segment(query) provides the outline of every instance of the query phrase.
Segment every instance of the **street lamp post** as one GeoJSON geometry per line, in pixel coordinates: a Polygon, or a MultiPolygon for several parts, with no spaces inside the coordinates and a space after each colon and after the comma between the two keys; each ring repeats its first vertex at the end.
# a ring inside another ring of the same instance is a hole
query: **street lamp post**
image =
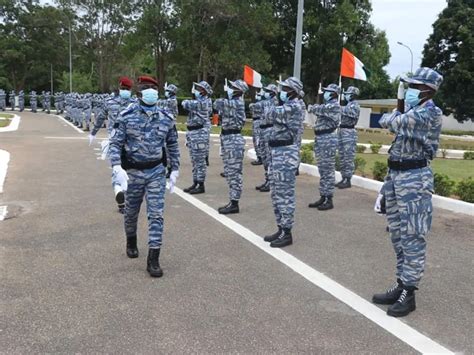
{"type": "Polygon", "coordinates": [[[72,38],[71,24],[69,20],[69,92],[72,93],[72,38]]]}
{"type": "Polygon", "coordinates": [[[302,40],[303,18],[304,4],[304,0],[298,0],[297,21],[296,33],[295,44],[294,69],[293,76],[300,80],[301,74],[302,40]]]}
{"type": "Polygon", "coordinates": [[[399,41],[396,43],[398,44],[405,47],[410,51],[411,57],[411,68],[410,73],[413,73],[413,53],[409,46],[408,46],[405,44],[399,41]]]}

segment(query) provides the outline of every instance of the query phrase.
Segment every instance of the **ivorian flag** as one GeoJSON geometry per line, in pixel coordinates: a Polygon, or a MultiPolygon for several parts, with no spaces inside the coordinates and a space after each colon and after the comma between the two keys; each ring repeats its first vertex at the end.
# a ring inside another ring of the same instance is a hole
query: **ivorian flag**
{"type": "Polygon", "coordinates": [[[261,74],[257,72],[250,67],[246,65],[244,65],[244,80],[247,84],[256,88],[262,88],[261,78],[262,78],[261,74]]]}
{"type": "Polygon", "coordinates": [[[350,52],[347,49],[343,48],[342,52],[342,56],[340,72],[341,76],[360,80],[367,81],[368,72],[365,68],[363,63],[356,57],[350,52]]]}

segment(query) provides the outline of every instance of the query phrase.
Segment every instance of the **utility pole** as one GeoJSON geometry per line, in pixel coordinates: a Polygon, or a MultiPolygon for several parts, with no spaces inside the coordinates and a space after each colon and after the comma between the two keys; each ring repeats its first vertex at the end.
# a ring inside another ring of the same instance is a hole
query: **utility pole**
{"type": "Polygon", "coordinates": [[[69,92],[72,93],[72,38],[71,24],[69,21],[69,92]]]}
{"type": "Polygon", "coordinates": [[[51,71],[50,69],[51,77],[51,94],[52,96],[54,92],[53,81],[53,66],[52,62],[50,67],[51,71]]]}
{"type": "Polygon", "coordinates": [[[293,76],[299,79],[301,78],[301,71],[302,49],[302,38],[303,22],[304,4],[304,0],[298,0],[297,21],[296,33],[295,44],[294,67],[293,76]]]}

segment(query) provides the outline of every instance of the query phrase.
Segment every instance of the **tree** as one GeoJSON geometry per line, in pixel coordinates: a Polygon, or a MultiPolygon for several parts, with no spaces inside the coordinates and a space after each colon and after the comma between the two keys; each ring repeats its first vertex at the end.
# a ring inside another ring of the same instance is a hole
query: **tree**
{"type": "Polygon", "coordinates": [[[437,95],[437,102],[446,114],[453,113],[455,118],[460,122],[474,119],[474,20],[474,9],[472,5],[472,0],[450,0],[448,5],[441,13],[433,25],[433,31],[424,47],[422,65],[433,68],[444,75],[444,81],[437,95]]]}

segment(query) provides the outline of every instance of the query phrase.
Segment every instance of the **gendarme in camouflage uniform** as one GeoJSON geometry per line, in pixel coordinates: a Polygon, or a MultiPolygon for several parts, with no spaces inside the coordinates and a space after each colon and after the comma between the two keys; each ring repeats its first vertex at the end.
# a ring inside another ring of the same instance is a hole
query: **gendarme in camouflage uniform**
{"type": "Polygon", "coordinates": [[[431,227],[432,215],[433,174],[429,163],[436,156],[442,124],[442,112],[431,99],[442,83],[443,77],[434,70],[427,68],[419,68],[412,77],[400,79],[410,85],[405,94],[405,113],[395,111],[380,118],[380,125],[396,135],[389,151],[389,171],[383,186],[383,190],[386,200],[386,209],[389,231],[397,260],[396,274],[397,282],[384,294],[373,295],[374,303],[391,304],[386,314],[393,316],[405,316],[416,308],[414,291],[416,290],[424,271],[426,250],[426,237],[431,227]]]}

